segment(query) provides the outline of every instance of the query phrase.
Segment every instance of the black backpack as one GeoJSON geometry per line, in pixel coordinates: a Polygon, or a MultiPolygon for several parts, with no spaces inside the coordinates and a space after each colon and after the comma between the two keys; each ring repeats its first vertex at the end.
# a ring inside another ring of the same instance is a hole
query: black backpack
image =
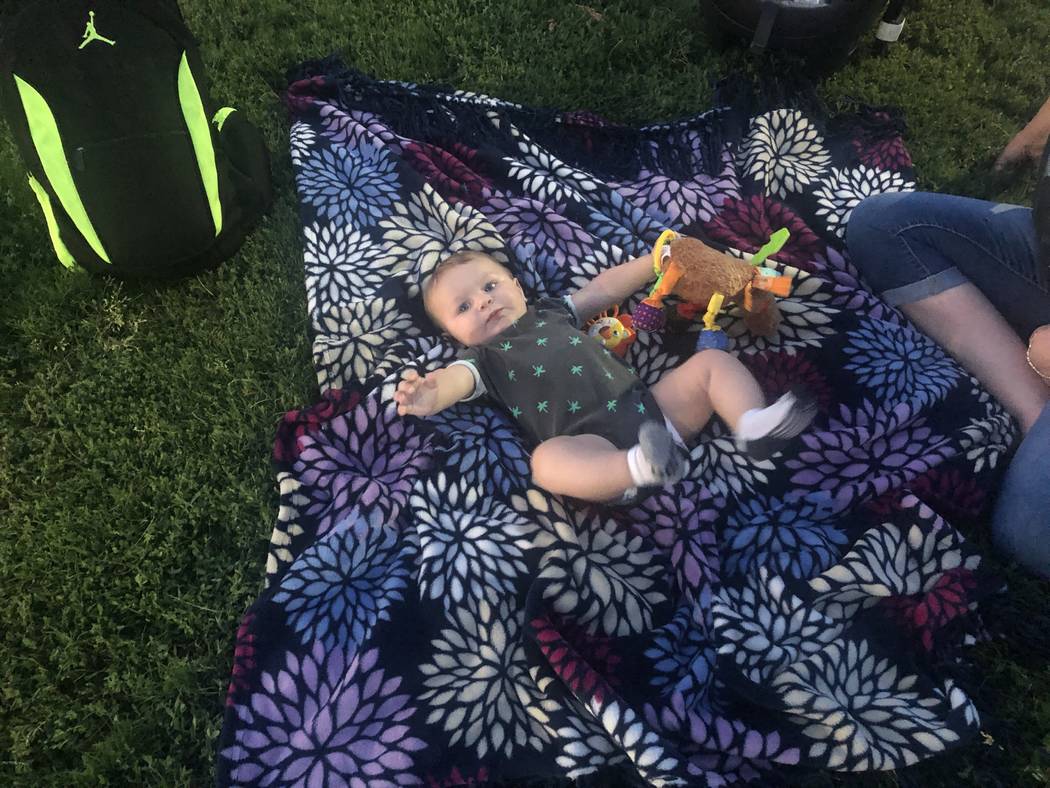
{"type": "Polygon", "coordinates": [[[29,174],[29,182],[41,205],[55,250],[63,264],[124,277],[186,275],[215,265],[233,254],[272,200],[268,154],[260,132],[232,108],[214,106],[209,96],[197,47],[174,0],[33,0],[0,25],[0,105],[29,174]]]}

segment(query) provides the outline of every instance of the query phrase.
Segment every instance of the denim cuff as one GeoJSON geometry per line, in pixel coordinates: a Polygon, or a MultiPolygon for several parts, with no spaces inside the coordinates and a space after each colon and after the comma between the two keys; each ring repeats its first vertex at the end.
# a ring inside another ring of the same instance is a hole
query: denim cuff
{"type": "Polygon", "coordinates": [[[969,281],[957,267],[952,266],[923,279],[903,286],[884,291],[880,294],[881,298],[892,306],[897,307],[929,297],[969,281]]]}

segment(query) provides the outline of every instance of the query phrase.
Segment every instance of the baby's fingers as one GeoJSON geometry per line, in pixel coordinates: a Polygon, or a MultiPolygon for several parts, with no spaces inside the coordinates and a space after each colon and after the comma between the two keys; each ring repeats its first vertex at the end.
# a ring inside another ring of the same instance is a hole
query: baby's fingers
{"type": "Polygon", "coordinates": [[[411,415],[424,417],[427,415],[425,411],[415,404],[406,403],[404,404],[399,404],[397,410],[399,416],[411,415]]]}
{"type": "Polygon", "coordinates": [[[416,391],[424,380],[417,376],[410,379],[402,379],[398,384],[396,391],[399,392],[411,393],[416,391]]]}

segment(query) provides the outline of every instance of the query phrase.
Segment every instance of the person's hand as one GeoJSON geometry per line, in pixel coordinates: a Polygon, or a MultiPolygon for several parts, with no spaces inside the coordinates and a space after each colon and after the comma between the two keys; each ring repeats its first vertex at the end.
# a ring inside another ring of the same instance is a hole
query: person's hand
{"type": "Polygon", "coordinates": [[[397,412],[399,416],[411,415],[424,417],[432,414],[438,398],[437,381],[434,377],[420,376],[415,370],[409,369],[404,372],[394,394],[394,399],[398,404],[397,412]]]}
{"type": "Polygon", "coordinates": [[[1029,162],[1037,163],[1042,155],[1047,139],[1045,134],[1033,133],[1030,127],[1026,127],[1012,138],[1006,146],[996,161],[994,167],[995,171],[1003,171],[1006,167],[1029,162]]]}

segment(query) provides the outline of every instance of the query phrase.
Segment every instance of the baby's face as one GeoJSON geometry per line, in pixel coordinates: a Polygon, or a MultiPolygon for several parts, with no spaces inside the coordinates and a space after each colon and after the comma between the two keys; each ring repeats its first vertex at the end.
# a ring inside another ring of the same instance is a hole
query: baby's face
{"type": "Polygon", "coordinates": [[[430,310],[439,323],[452,337],[465,346],[477,345],[491,340],[525,314],[527,306],[521,286],[509,272],[493,260],[481,258],[444,270],[430,290],[428,296],[430,310]]]}

